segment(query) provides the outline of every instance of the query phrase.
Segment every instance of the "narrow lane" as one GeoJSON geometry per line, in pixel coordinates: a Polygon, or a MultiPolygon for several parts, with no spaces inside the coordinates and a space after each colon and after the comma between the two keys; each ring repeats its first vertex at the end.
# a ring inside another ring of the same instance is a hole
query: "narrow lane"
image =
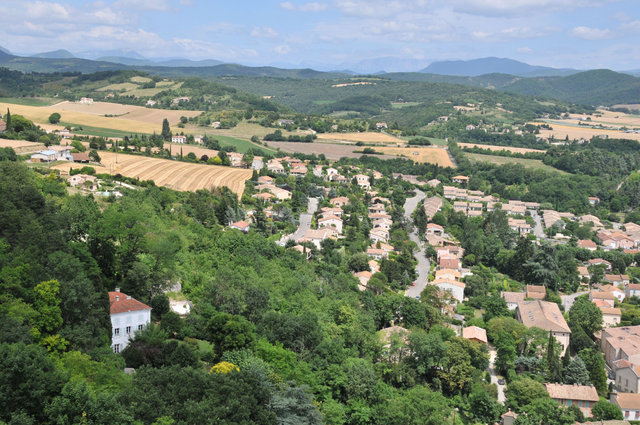
{"type": "MultiPolygon", "coordinates": [[[[415,281],[415,285],[408,288],[405,292],[405,296],[416,298],[420,297],[420,294],[427,284],[429,271],[430,271],[430,262],[425,256],[425,249],[424,244],[420,241],[417,233],[417,229],[414,228],[414,232],[410,233],[409,238],[418,245],[419,249],[415,256],[416,256],[418,263],[416,269],[418,275],[415,281]]],[[[426,198],[426,194],[417,188],[415,197],[406,199],[404,207],[404,215],[407,220],[411,221],[411,215],[421,201],[426,198]]]]}

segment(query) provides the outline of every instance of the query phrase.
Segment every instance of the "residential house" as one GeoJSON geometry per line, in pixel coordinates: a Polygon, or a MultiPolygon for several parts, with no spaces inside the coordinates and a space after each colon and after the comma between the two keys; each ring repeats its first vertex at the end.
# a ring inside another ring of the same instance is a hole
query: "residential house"
{"type": "Polygon", "coordinates": [[[466,185],[469,181],[469,177],[461,175],[457,175],[452,178],[452,182],[460,184],[464,184],[466,185]]]}
{"type": "Polygon", "coordinates": [[[344,212],[342,208],[336,207],[324,207],[320,209],[320,214],[321,216],[330,215],[334,215],[341,218],[344,212]]]}
{"type": "Polygon", "coordinates": [[[600,199],[597,197],[588,197],[588,201],[590,204],[590,205],[594,206],[600,203],[600,199]]]}
{"type": "Polygon", "coordinates": [[[599,306],[599,308],[602,312],[603,320],[603,327],[608,328],[606,327],[618,326],[621,321],[621,309],[619,308],[604,306],[599,306]]]}
{"type": "Polygon", "coordinates": [[[110,308],[110,314],[112,329],[112,340],[111,347],[114,353],[119,353],[126,348],[130,340],[134,337],[135,333],[144,329],[150,322],[152,309],[148,306],[124,293],[120,292],[119,287],[114,290],[109,292],[110,308]]]}
{"type": "Polygon", "coordinates": [[[318,219],[318,228],[327,227],[331,227],[335,229],[338,234],[342,234],[343,224],[343,220],[332,214],[318,219]]]}
{"type": "Polygon", "coordinates": [[[71,156],[73,162],[78,163],[88,163],[90,162],[90,158],[88,153],[86,152],[80,152],[76,153],[72,153],[71,156]]]}
{"type": "Polygon", "coordinates": [[[614,274],[605,274],[603,279],[604,281],[613,285],[628,285],[630,282],[630,278],[628,275],[614,274]]]}
{"type": "Polygon", "coordinates": [[[362,291],[366,290],[367,284],[370,279],[373,275],[373,273],[369,271],[360,271],[362,272],[353,273],[354,277],[356,277],[359,281],[359,283],[358,288],[362,291]]]}
{"type": "Polygon", "coordinates": [[[435,279],[456,280],[460,281],[461,277],[461,273],[459,270],[453,269],[438,269],[435,273],[435,279]]]}
{"type": "Polygon", "coordinates": [[[635,297],[640,297],[640,284],[629,284],[625,285],[625,296],[628,297],[637,296],[635,297]]]}
{"type": "Polygon", "coordinates": [[[268,202],[278,198],[276,198],[276,196],[271,193],[267,192],[261,192],[263,193],[259,193],[252,196],[255,198],[260,199],[263,201],[268,202]]]}
{"type": "Polygon", "coordinates": [[[551,398],[562,406],[566,407],[573,406],[577,406],[585,417],[592,417],[591,409],[595,403],[599,401],[599,397],[597,391],[594,386],[572,385],[552,383],[546,383],[545,386],[546,390],[551,398]]]}
{"type": "Polygon", "coordinates": [[[272,173],[277,174],[285,174],[285,170],[282,164],[278,161],[274,159],[272,159],[268,161],[267,166],[267,170],[272,173]]]}
{"type": "Polygon", "coordinates": [[[527,327],[536,327],[544,330],[550,332],[563,348],[561,356],[565,355],[570,340],[571,330],[567,324],[557,304],[540,300],[524,301],[518,302],[516,309],[516,318],[527,327]]]}
{"type": "Polygon", "coordinates": [[[487,337],[486,330],[482,328],[475,326],[470,326],[462,329],[462,337],[465,339],[485,344],[488,342],[487,337]]]}
{"type": "Polygon", "coordinates": [[[374,204],[369,206],[368,209],[369,213],[373,213],[382,212],[382,213],[386,212],[386,208],[384,204],[380,203],[374,203],[374,204]]]}
{"type": "Polygon", "coordinates": [[[257,182],[260,184],[269,185],[273,185],[275,179],[269,176],[259,176],[257,182]]]}
{"type": "Polygon", "coordinates": [[[289,119],[279,119],[277,122],[279,126],[284,126],[293,125],[294,123],[294,121],[289,119]]]}
{"type": "Polygon", "coordinates": [[[369,176],[362,174],[357,174],[355,177],[358,186],[367,190],[370,189],[370,185],[369,176]]]}
{"type": "Polygon", "coordinates": [[[426,233],[432,235],[440,236],[442,237],[444,233],[444,228],[441,226],[437,224],[431,222],[427,224],[427,228],[426,233]]]}
{"type": "Polygon", "coordinates": [[[594,228],[600,228],[604,227],[599,218],[593,215],[589,214],[586,215],[583,215],[579,217],[578,216],[578,221],[581,225],[582,224],[592,223],[594,228]]]}
{"type": "Polygon", "coordinates": [[[465,284],[459,281],[442,279],[437,279],[429,283],[436,286],[443,291],[449,292],[454,299],[459,303],[463,302],[464,298],[464,294],[465,284]]]}
{"type": "Polygon", "coordinates": [[[615,389],[618,391],[628,393],[640,393],[640,365],[635,365],[626,360],[620,360],[616,362],[615,377],[615,389]]]}
{"type": "Polygon", "coordinates": [[[340,207],[340,208],[348,204],[349,204],[349,198],[347,197],[341,196],[343,197],[338,197],[330,199],[330,204],[334,205],[336,207],[340,207]]]}
{"type": "Polygon", "coordinates": [[[460,261],[458,258],[451,256],[443,256],[439,258],[439,267],[445,269],[460,269],[461,267],[460,261]]]}
{"type": "Polygon", "coordinates": [[[87,97],[81,97],[79,103],[84,104],[93,104],[94,101],[93,98],[87,97]]]}
{"type": "Polygon", "coordinates": [[[376,123],[376,129],[380,130],[383,129],[387,129],[388,127],[386,122],[380,122],[376,123]]]}
{"type": "Polygon", "coordinates": [[[373,229],[380,229],[386,232],[389,232],[393,224],[392,220],[384,218],[383,219],[379,219],[372,222],[373,229]]]}
{"type": "Polygon", "coordinates": [[[374,229],[369,232],[369,237],[371,241],[375,244],[379,242],[387,242],[389,238],[389,233],[383,229],[377,228],[379,229],[374,229]]]}
{"type": "Polygon", "coordinates": [[[596,243],[591,240],[578,240],[577,245],[580,248],[587,249],[591,251],[596,251],[597,247],[596,243]]]}
{"type": "Polygon", "coordinates": [[[427,180],[427,185],[434,188],[440,185],[441,183],[441,181],[437,179],[432,179],[428,181],[427,180]]]}
{"type": "Polygon", "coordinates": [[[453,205],[454,212],[455,211],[464,213],[466,216],[467,210],[467,203],[463,201],[455,201],[453,205]]]}
{"type": "Polygon", "coordinates": [[[546,296],[546,287],[542,285],[526,285],[526,298],[543,300],[546,296]]]}
{"type": "Polygon", "coordinates": [[[640,365],[640,326],[626,326],[624,327],[612,327],[603,329],[600,340],[600,347],[607,363],[611,368],[615,368],[615,362],[622,359],[629,361],[632,364],[636,364],[640,365]]]}
{"type": "Polygon", "coordinates": [[[186,136],[182,135],[173,135],[171,138],[171,142],[174,143],[178,143],[182,144],[186,143],[186,136]]]}
{"type": "Polygon", "coordinates": [[[514,425],[515,421],[517,420],[518,414],[508,409],[508,412],[507,412],[500,416],[502,420],[501,425],[514,425]]]}
{"type": "Polygon", "coordinates": [[[298,245],[294,245],[292,248],[297,251],[304,256],[305,256],[306,260],[309,260],[311,257],[311,250],[307,249],[307,247],[297,244],[298,245]]]}
{"type": "Polygon", "coordinates": [[[320,178],[323,176],[323,172],[322,165],[315,165],[312,172],[313,172],[313,175],[320,178]]]}
{"type": "Polygon", "coordinates": [[[440,211],[444,201],[440,198],[435,196],[433,197],[427,198],[424,202],[425,213],[428,219],[431,219],[439,211],[440,211]]]}
{"type": "Polygon", "coordinates": [[[73,157],[70,152],[71,148],[67,146],[50,146],[48,149],[32,154],[30,158],[32,162],[51,162],[61,160],[69,161],[73,161],[73,157]]]}
{"type": "Polygon", "coordinates": [[[514,219],[510,217],[508,219],[508,224],[511,229],[512,230],[522,235],[529,234],[532,230],[531,225],[526,222],[526,220],[522,219],[514,219]]]}
{"type": "Polygon", "coordinates": [[[77,175],[70,176],[68,180],[72,187],[83,186],[90,186],[90,190],[94,190],[97,189],[96,177],[91,175],[83,174],[75,174],[77,175]]]}
{"type": "Polygon", "coordinates": [[[640,393],[618,393],[612,392],[610,396],[610,401],[621,409],[624,419],[629,420],[640,420],[640,393]]]}
{"type": "Polygon", "coordinates": [[[299,177],[303,177],[306,176],[307,172],[308,171],[306,166],[304,165],[298,165],[290,170],[290,175],[299,177]]]}
{"type": "Polygon", "coordinates": [[[612,285],[614,284],[609,284],[607,285],[600,285],[599,290],[602,291],[607,292],[611,292],[618,301],[621,302],[624,300],[625,296],[625,291],[621,289],[617,286],[612,285]]]}
{"type": "Polygon", "coordinates": [[[328,238],[336,239],[336,232],[334,228],[329,227],[325,227],[320,229],[308,229],[303,236],[303,237],[295,241],[297,243],[311,242],[315,245],[317,249],[321,249],[321,242],[328,238]]]}
{"type": "Polygon", "coordinates": [[[584,281],[585,280],[590,280],[590,276],[591,277],[587,267],[585,266],[578,266],[577,268],[580,279],[584,281]]]}
{"type": "Polygon", "coordinates": [[[599,305],[610,307],[614,307],[615,299],[614,294],[610,292],[598,291],[590,291],[589,296],[590,301],[595,303],[599,305]]]}
{"type": "Polygon", "coordinates": [[[384,249],[372,248],[368,248],[366,252],[366,255],[373,258],[378,261],[382,259],[383,258],[388,258],[388,253],[383,250],[384,249]]]}
{"type": "Polygon", "coordinates": [[[332,167],[329,168],[327,168],[326,173],[326,179],[330,181],[332,180],[332,176],[340,175],[337,169],[332,167]]]}
{"type": "Polygon", "coordinates": [[[523,202],[519,201],[509,201],[509,203],[503,204],[502,203],[501,209],[510,215],[525,215],[526,211],[526,207],[523,202]]]}
{"type": "Polygon", "coordinates": [[[251,169],[259,171],[263,169],[264,168],[264,164],[263,157],[254,157],[251,165],[251,169]]]}
{"type": "Polygon", "coordinates": [[[229,228],[239,230],[245,233],[248,233],[250,229],[250,223],[241,220],[236,222],[232,223],[229,224],[229,228]]]}
{"type": "Polygon", "coordinates": [[[157,103],[157,101],[150,99],[148,99],[145,104],[147,106],[151,106],[151,107],[156,105],[157,103]]]}
{"type": "Polygon", "coordinates": [[[482,216],[482,209],[483,207],[481,203],[475,202],[470,202],[468,205],[467,212],[467,216],[472,217],[482,216]]]}
{"type": "Polygon", "coordinates": [[[611,270],[612,268],[611,263],[601,258],[595,258],[597,259],[592,259],[588,260],[588,262],[587,266],[605,266],[606,271],[607,270],[611,270]]]}
{"type": "Polygon", "coordinates": [[[502,291],[500,294],[505,301],[509,310],[514,311],[517,307],[518,303],[525,300],[526,297],[524,292],[512,292],[502,291]]]}

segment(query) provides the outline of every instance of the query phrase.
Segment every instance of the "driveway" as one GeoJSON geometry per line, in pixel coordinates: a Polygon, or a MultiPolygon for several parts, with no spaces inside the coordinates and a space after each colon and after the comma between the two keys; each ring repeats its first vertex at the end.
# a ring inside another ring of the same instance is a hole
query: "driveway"
{"type": "MultiPolygon", "coordinates": [[[[425,256],[425,250],[424,246],[420,241],[415,227],[414,230],[409,236],[410,240],[416,243],[419,248],[419,250],[416,256],[418,263],[416,269],[418,275],[415,281],[415,286],[410,286],[405,292],[405,296],[416,298],[418,298],[427,284],[429,271],[430,271],[430,261],[425,256]]],[[[411,215],[418,205],[420,201],[426,198],[426,194],[417,188],[415,197],[406,199],[404,206],[404,215],[406,220],[411,220],[411,215]]]]}
{"type": "Polygon", "coordinates": [[[312,217],[318,206],[318,198],[308,198],[308,206],[307,213],[301,213],[299,220],[299,225],[296,231],[292,234],[283,236],[278,243],[281,246],[285,246],[288,240],[294,240],[294,241],[303,237],[307,230],[311,228],[312,217]]]}
{"type": "Polygon", "coordinates": [[[498,379],[503,378],[497,374],[495,367],[495,361],[497,357],[497,352],[495,348],[491,346],[488,346],[489,350],[490,360],[489,366],[489,370],[491,377],[491,383],[496,385],[498,389],[498,403],[504,404],[506,399],[504,393],[506,385],[502,385],[498,384],[498,379]]]}

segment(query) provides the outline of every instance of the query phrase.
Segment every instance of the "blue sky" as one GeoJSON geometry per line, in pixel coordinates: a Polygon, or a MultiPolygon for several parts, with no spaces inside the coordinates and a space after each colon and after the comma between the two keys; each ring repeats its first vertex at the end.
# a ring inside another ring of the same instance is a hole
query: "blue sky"
{"type": "Polygon", "coordinates": [[[309,66],[317,69],[404,70],[417,70],[434,61],[449,59],[470,59],[489,56],[507,57],[538,65],[584,69],[605,68],[620,70],[640,69],[640,0],[385,0],[249,1],[159,0],[65,1],[32,1],[0,0],[0,45],[16,53],[28,54],[59,49],[89,55],[96,52],[120,49],[134,51],[147,57],[186,57],[192,59],[212,59],[254,65],[309,66]]]}

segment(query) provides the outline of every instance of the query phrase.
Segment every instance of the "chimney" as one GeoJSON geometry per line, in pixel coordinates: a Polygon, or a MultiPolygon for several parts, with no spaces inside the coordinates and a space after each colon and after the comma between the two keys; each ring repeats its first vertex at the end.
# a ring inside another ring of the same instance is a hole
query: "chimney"
{"type": "Polygon", "coordinates": [[[115,290],[115,292],[120,292],[120,288],[118,287],[116,287],[115,290]]]}
{"type": "Polygon", "coordinates": [[[126,298],[128,300],[132,299],[131,298],[131,296],[127,295],[126,298]]]}
{"type": "Polygon", "coordinates": [[[119,301],[119,297],[117,294],[115,297],[115,301],[119,301]]]}

